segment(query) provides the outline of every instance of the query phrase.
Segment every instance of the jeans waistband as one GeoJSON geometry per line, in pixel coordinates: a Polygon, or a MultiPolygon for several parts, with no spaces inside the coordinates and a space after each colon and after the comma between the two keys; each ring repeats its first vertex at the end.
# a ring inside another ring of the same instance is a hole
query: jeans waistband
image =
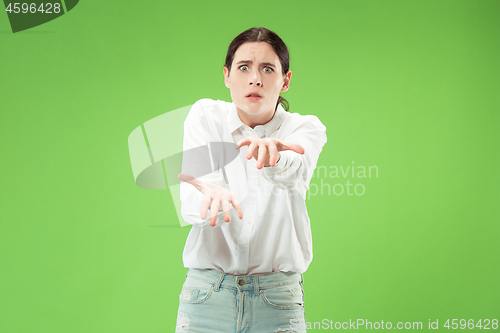
{"type": "Polygon", "coordinates": [[[285,285],[289,285],[297,283],[302,283],[302,274],[291,272],[277,272],[252,275],[233,275],[224,273],[224,272],[212,269],[196,269],[190,268],[187,273],[186,277],[204,281],[214,285],[215,291],[219,291],[220,287],[224,288],[237,289],[242,291],[247,290],[253,290],[257,294],[259,291],[285,285]]]}

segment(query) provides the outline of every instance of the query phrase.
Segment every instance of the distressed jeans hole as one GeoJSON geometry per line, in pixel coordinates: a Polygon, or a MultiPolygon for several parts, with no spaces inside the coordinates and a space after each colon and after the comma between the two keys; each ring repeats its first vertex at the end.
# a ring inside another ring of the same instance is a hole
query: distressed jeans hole
{"type": "Polygon", "coordinates": [[[188,316],[183,314],[181,314],[178,316],[176,328],[176,333],[185,332],[189,332],[189,328],[190,320],[188,316]]]}

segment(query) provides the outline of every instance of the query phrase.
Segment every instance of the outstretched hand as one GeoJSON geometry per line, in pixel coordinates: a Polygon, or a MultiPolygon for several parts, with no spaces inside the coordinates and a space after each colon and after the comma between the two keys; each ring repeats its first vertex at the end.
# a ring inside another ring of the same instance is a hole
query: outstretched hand
{"type": "Polygon", "coordinates": [[[215,227],[218,212],[221,205],[224,213],[224,222],[230,222],[230,204],[234,207],[238,215],[239,219],[242,219],[242,209],[234,193],[230,190],[211,183],[199,180],[190,175],[182,173],[178,175],[179,179],[190,184],[203,194],[203,198],[201,204],[200,218],[204,221],[207,217],[207,211],[210,206],[210,225],[215,227]]]}
{"type": "Polygon", "coordinates": [[[237,144],[240,148],[245,145],[249,147],[248,149],[246,158],[249,159],[254,158],[257,162],[257,168],[260,169],[263,167],[274,167],[280,158],[280,151],[290,150],[302,155],[306,151],[298,144],[293,142],[289,142],[272,138],[265,138],[247,137],[247,138],[240,140],[237,144]]]}

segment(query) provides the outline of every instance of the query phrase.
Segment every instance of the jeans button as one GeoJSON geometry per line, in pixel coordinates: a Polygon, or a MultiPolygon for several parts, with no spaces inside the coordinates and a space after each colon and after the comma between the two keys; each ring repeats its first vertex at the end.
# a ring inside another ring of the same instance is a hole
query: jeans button
{"type": "Polygon", "coordinates": [[[241,286],[243,286],[245,283],[245,281],[243,280],[239,280],[238,284],[241,286]]]}

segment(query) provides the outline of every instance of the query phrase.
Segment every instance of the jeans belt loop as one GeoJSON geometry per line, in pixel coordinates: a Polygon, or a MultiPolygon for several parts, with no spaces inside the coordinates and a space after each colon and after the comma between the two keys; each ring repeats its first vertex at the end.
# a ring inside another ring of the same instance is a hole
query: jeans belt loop
{"type": "Polygon", "coordinates": [[[253,276],[254,288],[254,295],[258,295],[259,293],[259,277],[257,276],[253,276]]]}
{"type": "Polygon", "coordinates": [[[217,280],[215,284],[215,288],[214,291],[218,292],[226,274],[224,272],[220,272],[219,278],[217,280]]]}

